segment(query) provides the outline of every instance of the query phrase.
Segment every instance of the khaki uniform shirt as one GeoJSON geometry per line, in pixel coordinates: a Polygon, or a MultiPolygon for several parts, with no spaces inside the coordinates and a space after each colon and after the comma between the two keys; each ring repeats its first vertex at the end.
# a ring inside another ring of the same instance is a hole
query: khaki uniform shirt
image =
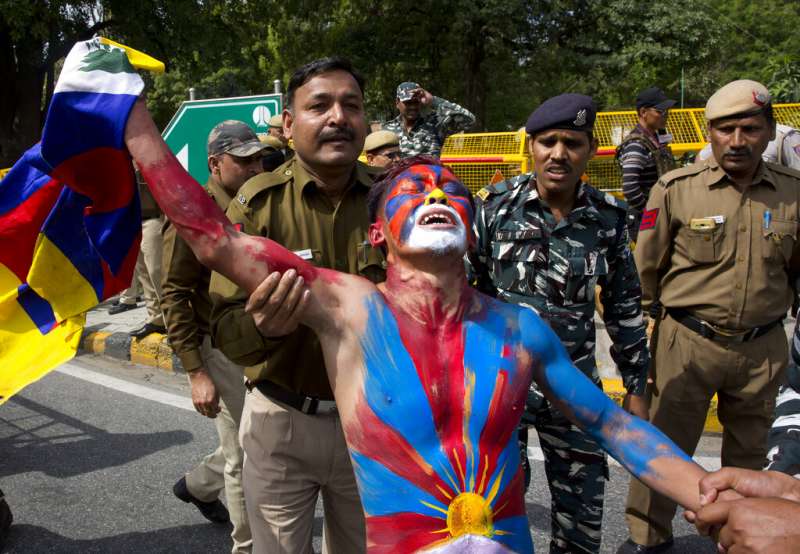
{"type": "MultiPolygon", "coordinates": [[[[164,236],[162,274],[162,300],[161,307],[164,314],[169,340],[174,351],[179,358],[185,370],[190,372],[204,365],[200,353],[203,337],[209,333],[212,306],[208,290],[211,276],[211,272],[199,262],[185,241],[177,235],[176,229],[168,220],[162,232],[164,236]]],[[[222,186],[209,179],[205,189],[223,211],[227,209],[231,198],[222,186]]]]}
{"type": "MultiPolygon", "coordinates": [[[[381,252],[372,248],[368,241],[368,217],[366,201],[374,170],[361,163],[357,164],[353,181],[336,206],[317,186],[295,157],[272,172],[256,176],[245,183],[229,206],[227,214],[234,224],[241,224],[245,233],[268,237],[318,266],[363,276],[376,283],[385,279],[385,262],[381,252]]],[[[324,399],[333,399],[324,364],[319,341],[311,329],[303,326],[290,335],[277,339],[269,339],[261,336],[251,315],[243,313],[248,294],[217,273],[213,273],[210,289],[213,302],[212,329],[216,347],[235,363],[247,366],[246,375],[253,382],[266,379],[291,391],[324,399]]]]}
{"type": "Polygon", "coordinates": [[[800,273],[800,248],[797,235],[800,206],[800,172],[768,163],[761,163],[750,187],[741,193],[713,158],[665,174],[653,188],[645,212],[634,255],[640,275],[643,292],[643,305],[646,310],[658,299],[667,308],[682,308],[699,318],[726,329],[745,330],[764,325],[783,317],[792,303],[794,282],[800,273]]]}

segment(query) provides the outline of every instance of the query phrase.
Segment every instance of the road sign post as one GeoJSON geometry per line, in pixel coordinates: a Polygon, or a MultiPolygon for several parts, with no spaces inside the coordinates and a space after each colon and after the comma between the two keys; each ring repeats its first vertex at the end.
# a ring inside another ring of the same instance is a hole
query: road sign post
{"type": "Polygon", "coordinates": [[[208,177],[206,142],[209,133],[216,124],[224,120],[233,119],[243,121],[252,127],[256,133],[268,133],[268,124],[270,117],[282,112],[282,99],[280,93],[256,96],[229,98],[208,99],[184,102],[166,127],[162,135],[165,141],[183,166],[199,183],[204,184],[208,177]]]}

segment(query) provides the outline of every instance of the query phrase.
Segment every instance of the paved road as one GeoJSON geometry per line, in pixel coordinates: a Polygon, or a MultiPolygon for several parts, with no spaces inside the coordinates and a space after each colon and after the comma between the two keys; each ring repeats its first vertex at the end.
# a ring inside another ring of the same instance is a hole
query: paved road
{"type": "MultiPolygon", "coordinates": [[[[0,407],[0,483],[14,511],[15,521],[5,552],[14,553],[223,553],[230,550],[229,528],[207,523],[192,506],[180,502],[171,495],[172,484],[195,462],[215,447],[216,435],[212,423],[192,412],[185,377],[87,354],[67,364],[0,407]]],[[[607,490],[603,552],[613,553],[627,536],[623,515],[624,498],[628,487],[625,471],[613,466],[607,490]]],[[[546,552],[549,539],[549,502],[542,462],[534,461],[534,483],[525,499],[537,552],[546,552]]],[[[679,516],[676,520],[677,547],[673,551],[690,554],[715,553],[709,541],[698,536],[679,516]]],[[[718,437],[705,437],[698,455],[711,457],[719,447],[718,437]]],[[[318,508],[315,530],[315,550],[319,551],[322,515],[318,508]]],[[[531,454],[534,460],[541,457],[533,442],[531,454]]],[[[702,460],[714,465],[713,457],[702,460]]]]}

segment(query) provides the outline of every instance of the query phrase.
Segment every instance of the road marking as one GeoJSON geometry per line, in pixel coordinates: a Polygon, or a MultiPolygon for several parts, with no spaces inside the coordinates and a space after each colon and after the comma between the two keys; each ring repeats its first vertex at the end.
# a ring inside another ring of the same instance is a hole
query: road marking
{"type": "MultiPolygon", "coordinates": [[[[692,459],[707,471],[715,471],[721,468],[720,457],[696,456],[692,459]]],[[[543,452],[540,447],[528,446],[527,449],[528,458],[533,461],[544,461],[544,457],[543,452]]],[[[617,461],[610,457],[608,457],[609,465],[617,467],[622,467],[617,461]]]]}
{"type": "Polygon", "coordinates": [[[194,412],[194,407],[190,399],[182,396],[166,392],[153,388],[140,385],[121,379],[113,377],[77,366],[70,363],[66,363],[59,367],[56,371],[82,380],[135,396],[170,406],[194,412]]]}

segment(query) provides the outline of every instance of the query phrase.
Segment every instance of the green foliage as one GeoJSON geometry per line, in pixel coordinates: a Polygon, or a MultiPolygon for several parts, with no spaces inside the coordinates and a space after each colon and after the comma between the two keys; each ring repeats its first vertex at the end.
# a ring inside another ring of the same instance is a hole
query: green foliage
{"type": "Polygon", "coordinates": [[[679,99],[682,87],[686,106],[702,106],[710,93],[733,78],[753,78],[769,85],[778,101],[800,101],[800,43],[794,36],[800,23],[800,4],[795,0],[700,0],[691,4],[677,0],[419,0],[412,3],[396,0],[110,0],[0,0],[0,66],[6,81],[16,85],[0,91],[0,167],[36,140],[58,63],[74,41],[99,33],[147,52],[167,63],[167,74],[147,77],[147,100],[158,124],[164,126],[194,86],[199,98],[271,93],[274,78],[286,83],[296,67],[321,56],[347,56],[367,78],[366,105],[370,119],[387,120],[395,115],[394,90],[399,81],[414,80],[435,94],[463,104],[478,116],[478,130],[517,129],[541,100],[563,91],[592,94],[602,109],[631,108],[638,89],[657,84],[672,97],[679,99]]]}

